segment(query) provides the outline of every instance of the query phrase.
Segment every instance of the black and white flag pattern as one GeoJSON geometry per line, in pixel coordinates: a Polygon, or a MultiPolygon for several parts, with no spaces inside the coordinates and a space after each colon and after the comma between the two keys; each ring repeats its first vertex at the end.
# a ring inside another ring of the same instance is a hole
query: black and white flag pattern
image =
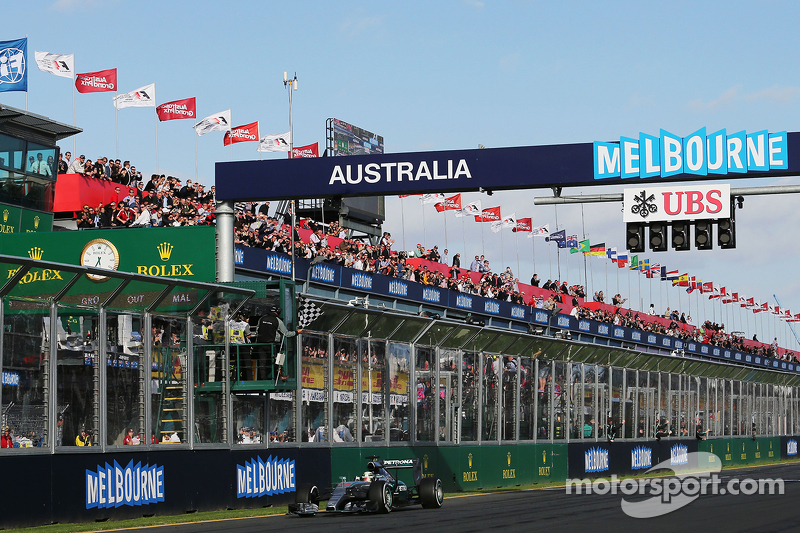
{"type": "Polygon", "coordinates": [[[305,298],[300,298],[300,304],[298,308],[298,324],[301,329],[305,328],[323,314],[323,312],[317,305],[305,298]]]}

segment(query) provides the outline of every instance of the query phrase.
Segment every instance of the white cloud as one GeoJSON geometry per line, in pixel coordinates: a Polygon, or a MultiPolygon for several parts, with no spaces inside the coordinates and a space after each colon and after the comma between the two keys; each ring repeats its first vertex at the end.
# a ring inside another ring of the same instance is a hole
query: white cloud
{"type": "Polygon", "coordinates": [[[701,99],[690,101],[688,105],[691,109],[704,110],[711,110],[738,101],[765,101],[769,103],[777,103],[781,104],[790,102],[796,99],[800,96],[800,87],[789,86],[789,87],[777,85],[747,94],[743,93],[741,85],[736,85],[724,91],[718,98],[703,102],[701,99]]]}
{"type": "Polygon", "coordinates": [[[713,109],[725,104],[727,104],[737,99],[738,94],[741,89],[741,85],[736,85],[723,92],[718,98],[705,102],[699,99],[689,102],[689,107],[693,109],[713,109]]]}
{"type": "Polygon", "coordinates": [[[800,94],[800,87],[784,87],[777,85],[771,87],[751,94],[745,97],[749,100],[764,100],[785,103],[797,98],[798,94],[800,94]]]}

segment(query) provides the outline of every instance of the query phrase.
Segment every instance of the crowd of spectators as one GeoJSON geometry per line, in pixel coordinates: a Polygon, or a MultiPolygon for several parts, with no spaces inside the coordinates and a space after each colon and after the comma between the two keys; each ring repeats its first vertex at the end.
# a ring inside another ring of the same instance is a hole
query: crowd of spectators
{"type": "Polygon", "coordinates": [[[82,155],[69,162],[70,153],[66,152],[63,157],[59,155],[58,168],[60,173],[76,173],[88,177],[113,183],[114,190],[108,203],[100,203],[96,206],[85,204],[80,212],[76,212],[74,219],[79,229],[129,227],[152,227],[208,225],[215,223],[216,198],[214,185],[207,190],[204,185],[187,180],[184,186],[177,177],[155,174],[145,183],[140,172],[127,161],[113,160],[103,157],[93,164],[82,155]]]}

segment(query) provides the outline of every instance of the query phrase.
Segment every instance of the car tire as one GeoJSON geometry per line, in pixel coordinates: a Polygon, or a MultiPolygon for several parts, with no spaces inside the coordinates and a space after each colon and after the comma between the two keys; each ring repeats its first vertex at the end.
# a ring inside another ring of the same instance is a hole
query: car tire
{"type": "Polygon", "coordinates": [[[305,483],[297,485],[295,503],[318,503],[319,499],[319,491],[315,484],[305,483]]]}
{"type": "Polygon", "coordinates": [[[392,511],[393,498],[393,494],[391,486],[382,480],[371,482],[368,492],[368,499],[372,505],[380,513],[388,513],[392,511]]]}
{"type": "Polygon", "coordinates": [[[424,478],[421,482],[418,490],[421,503],[424,508],[429,509],[440,508],[443,503],[443,489],[441,481],[439,478],[424,478]]]}

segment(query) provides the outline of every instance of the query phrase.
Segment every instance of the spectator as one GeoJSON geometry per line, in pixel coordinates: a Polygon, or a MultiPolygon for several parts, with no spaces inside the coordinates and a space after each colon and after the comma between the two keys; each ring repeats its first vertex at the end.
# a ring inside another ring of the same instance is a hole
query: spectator
{"type": "Polygon", "coordinates": [[[80,174],[84,174],[85,172],[84,164],[86,160],[85,155],[81,155],[75,159],[70,165],[68,169],[67,173],[74,174],[72,173],[80,174]]]}

